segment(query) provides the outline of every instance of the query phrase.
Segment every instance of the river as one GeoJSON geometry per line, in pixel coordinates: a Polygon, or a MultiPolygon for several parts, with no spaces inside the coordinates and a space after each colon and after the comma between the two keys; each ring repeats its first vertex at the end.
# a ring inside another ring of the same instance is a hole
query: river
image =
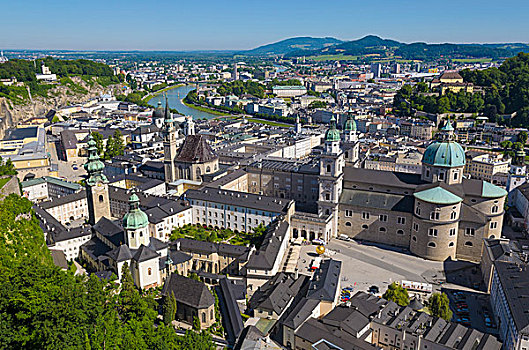
{"type": "MultiPolygon", "coordinates": [[[[209,119],[218,117],[218,115],[213,114],[194,109],[189,107],[182,103],[182,99],[186,97],[189,91],[195,89],[195,85],[187,85],[179,87],[166,91],[165,93],[167,97],[170,108],[176,109],[180,114],[192,116],[195,120],[204,118],[209,119]]],[[[152,106],[157,106],[158,101],[161,101],[163,106],[165,106],[165,100],[162,93],[152,98],[148,103],[152,106]]]]}

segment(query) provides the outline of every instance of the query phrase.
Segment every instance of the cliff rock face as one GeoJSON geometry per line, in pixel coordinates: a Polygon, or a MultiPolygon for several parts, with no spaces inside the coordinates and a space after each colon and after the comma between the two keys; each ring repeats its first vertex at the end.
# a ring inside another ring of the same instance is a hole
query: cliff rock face
{"type": "Polygon", "coordinates": [[[22,121],[33,117],[46,115],[50,110],[59,108],[74,104],[83,103],[104,93],[115,90],[116,86],[112,85],[105,88],[99,84],[93,78],[90,84],[78,77],[71,77],[71,79],[76,85],[72,89],[72,85],[59,83],[53,88],[48,91],[48,97],[35,96],[30,98],[25,104],[14,104],[8,99],[0,96],[0,139],[4,137],[6,129],[15,126],[22,121]],[[79,92],[78,87],[82,87],[86,92],[79,92]]]}

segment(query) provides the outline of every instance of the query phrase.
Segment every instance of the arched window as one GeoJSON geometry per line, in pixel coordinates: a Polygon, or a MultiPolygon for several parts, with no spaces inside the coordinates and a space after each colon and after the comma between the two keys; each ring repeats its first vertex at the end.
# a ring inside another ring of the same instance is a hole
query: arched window
{"type": "Polygon", "coordinates": [[[152,269],[150,268],[148,268],[148,274],[149,276],[152,275],[152,269]]]}
{"type": "Polygon", "coordinates": [[[205,323],[206,323],[206,312],[202,313],[202,322],[205,323]]]}
{"type": "Polygon", "coordinates": [[[379,230],[381,232],[386,232],[386,228],[384,227],[380,227],[379,230]]]}
{"type": "Polygon", "coordinates": [[[428,245],[428,247],[435,248],[436,247],[436,243],[434,242],[429,242],[428,245]]]}
{"type": "Polygon", "coordinates": [[[494,205],[491,210],[493,214],[494,213],[497,213],[499,211],[499,207],[496,205],[494,205]]]}
{"type": "Polygon", "coordinates": [[[417,237],[415,236],[413,236],[412,239],[415,243],[417,241],[417,237]]]}
{"type": "Polygon", "coordinates": [[[351,222],[347,221],[345,224],[346,226],[351,227],[352,226],[351,222]]]}
{"type": "Polygon", "coordinates": [[[368,229],[368,225],[364,224],[363,226],[362,224],[362,229],[368,229]]]}
{"type": "Polygon", "coordinates": [[[454,210],[453,212],[451,212],[450,218],[451,220],[455,220],[457,218],[457,214],[454,210]]]}
{"type": "Polygon", "coordinates": [[[326,209],[326,215],[330,215],[330,210],[328,209],[326,209]]]}
{"type": "Polygon", "coordinates": [[[405,232],[401,229],[400,229],[395,232],[399,235],[403,235],[404,233],[405,232]]]}
{"type": "Polygon", "coordinates": [[[345,158],[348,158],[349,157],[349,153],[347,150],[345,153],[345,158]]]}
{"type": "Polygon", "coordinates": [[[210,310],[210,320],[213,320],[214,318],[214,311],[212,310],[210,310]]]}
{"type": "Polygon", "coordinates": [[[104,199],[103,195],[99,195],[99,201],[101,204],[104,200],[104,199]]]}
{"type": "Polygon", "coordinates": [[[208,174],[211,170],[209,166],[208,167],[207,165],[206,171],[208,174]]]}
{"type": "Polygon", "coordinates": [[[451,247],[455,246],[454,245],[454,242],[450,242],[448,246],[451,247]]]}
{"type": "Polygon", "coordinates": [[[326,167],[326,171],[329,172],[331,172],[331,166],[329,163],[326,167]]]}
{"type": "Polygon", "coordinates": [[[470,241],[466,241],[464,245],[470,247],[474,246],[472,245],[474,244],[470,241]]]}

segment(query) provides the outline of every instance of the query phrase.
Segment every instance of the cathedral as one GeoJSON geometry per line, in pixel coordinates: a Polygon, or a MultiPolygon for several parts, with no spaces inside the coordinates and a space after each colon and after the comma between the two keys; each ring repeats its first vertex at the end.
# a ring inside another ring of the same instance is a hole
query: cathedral
{"type": "Polygon", "coordinates": [[[406,248],[416,255],[429,259],[442,261],[450,259],[480,260],[483,239],[501,237],[506,191],[486,181],[467,178],[462,174],[465,164],[465,152],[462,146],[455,141],[454,130],[450,121],[441,129],[436,138],[427,148],[422,159],[422,174],[389,172],[359,168],[359,140],[355,121],[350,114],[341,129],[337,128],[334,118],[324,136],[324,147],[319,157],[296,160],[264,159],[248,165],[238,174],[239,180],[230,179],[230,183],[220,180],[207,186],[230,189],[229,184],[236,184],[239,191],[296,200],[296,211],[291,220],[292,238],[319,239],[326,241],[339,235],[345,235],[351,238],[406,248]]]}

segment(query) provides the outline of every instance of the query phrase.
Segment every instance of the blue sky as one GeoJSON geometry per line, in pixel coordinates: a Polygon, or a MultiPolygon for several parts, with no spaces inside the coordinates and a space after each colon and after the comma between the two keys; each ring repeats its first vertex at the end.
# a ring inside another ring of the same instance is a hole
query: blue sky
{"type": "Polygon", "coordinates": [[[373,0],[356,1],[332,0],[323,1],[307,0],[245,0],[163,0],[159,1],[133,0],[0,0],[1,17],[0,26],[0,49],[71,49],[94,50],[161,50],[246,49],[294,36],[331,36],[341,39],[350,40],[371,34],[406,42],[529,42],[529,0],[494,1],[484,0],[443,0],[439,1],[373,0]]]}

